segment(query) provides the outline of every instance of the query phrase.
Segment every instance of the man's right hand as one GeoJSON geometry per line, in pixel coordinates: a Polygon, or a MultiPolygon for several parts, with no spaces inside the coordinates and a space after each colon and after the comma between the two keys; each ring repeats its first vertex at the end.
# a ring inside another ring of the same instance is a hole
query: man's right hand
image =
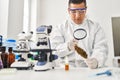
{"type": "Polygon", "coordinates": [[[78,42],[78,41],[73,39],[73,41],[72,39],[69,43],[68,41],[68,48],[69,50],[73,50],[74,51],[75,50],[75,46],[78,42]]]}

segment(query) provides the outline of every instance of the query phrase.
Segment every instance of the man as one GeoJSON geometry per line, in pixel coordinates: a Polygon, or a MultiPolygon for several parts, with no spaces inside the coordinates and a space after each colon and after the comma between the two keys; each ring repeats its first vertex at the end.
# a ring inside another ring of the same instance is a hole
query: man
{"type": "Polygon", "coordinates": [[[65,23],[62,24],[54,28],[51,34],[51,40],[52,48],[53,48],[57,49],[58,53],[57,53],[60,58],[60,59],[64,61],[64,60],[67,55],[69,62],[69,64],[75,66],[88,66],[90,68],[94,69],[99,67],[103,67],[105,62],[107,58],[108,48],[107,43],[104,32],[103,31],[99,24],[92,21],[86,18],[86,13],[87,7],[86,0],[69,0],[68,7],[68,12],[70,16],[70,19],[66,20],[65,23]],[[87,34],[85,38],[81,40],[77,40],[73,37],[74,31],[81,28],[86,31],[86,35],[87,34]],[[77,53],[75,49],[75,45],[79,46],[82,49],[86,52],[88,57],[85,59],[77,53]]]}

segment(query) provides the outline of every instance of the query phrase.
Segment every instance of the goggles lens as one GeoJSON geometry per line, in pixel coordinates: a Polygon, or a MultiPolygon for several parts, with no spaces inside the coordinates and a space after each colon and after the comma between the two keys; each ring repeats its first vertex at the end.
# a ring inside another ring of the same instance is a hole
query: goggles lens
{"type": "Polygon", "coordinates": [[[87,8],[69,8],[70,12],[70,13],[74,14],[77,13],[81,14],[85,13],[86,9],[87,8]]]}

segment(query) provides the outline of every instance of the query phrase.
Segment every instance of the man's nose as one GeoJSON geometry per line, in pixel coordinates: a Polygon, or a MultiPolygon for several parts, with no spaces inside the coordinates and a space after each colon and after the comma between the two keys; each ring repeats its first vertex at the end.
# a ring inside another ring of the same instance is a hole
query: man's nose
{"type": "Polygon", "coordinates": [[[76,12],[76,18],[79,18],[81,15],[79,12],[76,12]]]}

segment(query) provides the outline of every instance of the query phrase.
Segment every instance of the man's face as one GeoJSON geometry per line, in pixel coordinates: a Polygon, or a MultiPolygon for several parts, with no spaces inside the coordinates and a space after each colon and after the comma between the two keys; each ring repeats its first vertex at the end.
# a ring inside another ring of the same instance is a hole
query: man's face
{"type": "Polygon", "coordinates": [[[83,21],[85,17],[86,12],[86,8],[85,3],[75,4],[71,3],[69,6],[68,11],[72,20],[77,24],[81,24],[83,21]]]}

